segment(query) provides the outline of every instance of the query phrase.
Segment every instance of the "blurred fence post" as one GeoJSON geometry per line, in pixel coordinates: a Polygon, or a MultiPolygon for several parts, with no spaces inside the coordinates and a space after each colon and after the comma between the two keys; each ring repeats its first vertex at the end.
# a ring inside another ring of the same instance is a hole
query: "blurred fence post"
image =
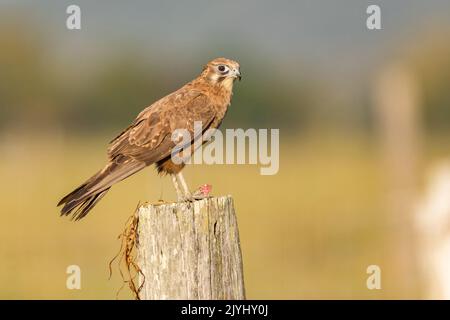
{"type": "Polygon", "coordinates": [[[432,168],[426,194],[423,201],[419,207],[416,218],[416,226],[420,239],[420,243],[418,248],[420,265],[425,281],[426,299],[450,299],[450,161],[447,161],[432,168]]]}
{"type": "Polygon", "coordinates": [[[389,214],[389,223],[391,230],[391,246],[394,250],[393,255],[394,269],[392,273],[403,298],[416,294],[418,289],[416,276],[417,266],[415,252],[415,238],[413,234],[413,217],[415,202],[417,198],[418,170],[420,139],[420,112],[419,108],[420,92],[418,84],[411,70],[400,64],[393,64],[382,69],[375,84],[374,92],[375,112],[377,116],[377,126],[384,166],[386,189],[386,201],[389,214]]]}
{"type": "Polygon", "coordinates": [[[245,299],[242,259],[237,222],[232,197],[227,197],[210,198],[190,203],[176,203],[156,205],[143,205],[138,210],[138,231],[137,254],[138,265],[142,272],[139,281],[143,286],[139,296],[144,300],[157,299],[245,299]]]}

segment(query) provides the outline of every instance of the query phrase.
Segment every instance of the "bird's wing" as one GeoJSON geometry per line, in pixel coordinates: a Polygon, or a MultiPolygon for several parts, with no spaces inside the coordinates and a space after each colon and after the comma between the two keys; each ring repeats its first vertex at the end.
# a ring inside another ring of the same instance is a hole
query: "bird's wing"
{"type": "Polygon", "coordinates": [[[181,89],[158,101],[140,113],[132,125],[125,130],[111,142],[108,151],[108,155],[111,160],[119,156],[123,156],[144,162],[148,165],[165,158],[170,155],[172,150],[176,144],[171,140],[172,132],[177,129],[184,129],[188,130],[192,137],[191,141],[195,139],[194,134],[194,121],[202,121],[203,131],[208,129],[215,117],[215,110],[210,99],[206,94],[192,89],[188,90],[181,89]]]}

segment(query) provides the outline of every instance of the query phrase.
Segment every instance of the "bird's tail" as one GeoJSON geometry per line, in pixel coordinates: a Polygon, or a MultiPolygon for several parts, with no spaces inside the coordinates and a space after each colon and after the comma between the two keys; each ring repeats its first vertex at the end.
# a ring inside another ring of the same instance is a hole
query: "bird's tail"
{"type": "Polygon", "coordinates": [[[57,206],[64,205],[61,211],[61,216],[65,216],[69,215],[73,213],[72,219],[78,220],[86,216],[89,211],[95,206],[102,197],[106,194],[110,187],[102,190],[94,191],[95,187],[101,180],[101,176],[102,170],[89,179],[84,183],[73,191],[64,197],[60,200],[57,206]]]}
{"type": "Polygon", "coordinates": [[[87,215],[87,214],[105,195],[113,184],[122,180],[146,166],[143,163],[131,162],[126,161],[121,163],[114,162],[108,164],[105,168],[94,175],[84,183],[73,191],[61,199],[57,205],[58,206],[64,205],[61,210],[61,216],[66,216],[73,214],[72,219],[79,220],[87,215]]]}

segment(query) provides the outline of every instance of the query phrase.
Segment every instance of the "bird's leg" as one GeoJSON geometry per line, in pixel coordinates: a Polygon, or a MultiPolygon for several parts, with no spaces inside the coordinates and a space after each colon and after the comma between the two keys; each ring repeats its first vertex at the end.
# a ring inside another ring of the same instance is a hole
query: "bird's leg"
{"type": "Polygon", "coordinates": [[[183,192],[180,187],[177,176],[176,174],[171,174],[172,181],[176,190],[177,194],[178,201],[184,201],[185,199],[184,193],[183,192]]]}
{"type": "Polygon", "coordinates": [[[185,200],[192,200],[192,197],[191,192],[190,192],[186,182],[183,175],[180,170],[180,172],[177,173],[176,176],[181,185],[185,200]]]}

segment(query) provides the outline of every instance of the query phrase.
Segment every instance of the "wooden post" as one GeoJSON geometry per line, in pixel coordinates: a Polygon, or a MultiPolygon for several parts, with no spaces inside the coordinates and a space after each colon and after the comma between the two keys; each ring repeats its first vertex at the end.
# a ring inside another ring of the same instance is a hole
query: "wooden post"
{"type": "Polygon", "coordinates": [[[393,261],[395,266],[389,272],[395,279],[399,297],[406,298],[417,297],[419,287],[416,279],[412,278],[417,272],[416,240],[413,228],[413,220],[418,191],[418,176],[421,151],[420,146],[421,129],[420,114],[420,87],[413,71],[407,66],[397,63],[393,63],[381,69],[374,87],[375,109],[378,122],[378,130],[384,165],[386,208],[389,213],[389,226],[391,231],[393,261]]]}
{"type": "Polygon", "coordinates": [[[245,299],[242,261],[237,222],[232,197],[226,196],[217,198],[210,198],[190,203],[176,203],[156,205],[143,205],[138,210],[138,228],[137,257],[138,265],[142,272],[139,282],[143,286],[139,296],[142,300],[163,299],[245,299]]]}

